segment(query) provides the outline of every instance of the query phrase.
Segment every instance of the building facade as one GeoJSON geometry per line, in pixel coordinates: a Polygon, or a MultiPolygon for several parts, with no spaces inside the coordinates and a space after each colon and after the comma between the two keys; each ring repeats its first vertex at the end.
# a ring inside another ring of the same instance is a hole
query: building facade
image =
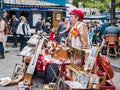
{"type": "Polygon", "coordinates": [[[50,17],[52,21],[52,25],[55,27],[57,27],[58,23],[62,20],[60,19],[66,15],[65,12],[66,14],[65,0],[2,0],[1,8],[2,12],[3,10],[7,10],[9,14],[9,17],[7,18],[11,18],[13,16],[11,15],[16,15],[18,19],[21,16],[25,16],[27,19],[30,25],[30,27],[34,27],[36,23],[37,22],[39,17],[43,17],[47,19],[47,17],[50,17]]]}

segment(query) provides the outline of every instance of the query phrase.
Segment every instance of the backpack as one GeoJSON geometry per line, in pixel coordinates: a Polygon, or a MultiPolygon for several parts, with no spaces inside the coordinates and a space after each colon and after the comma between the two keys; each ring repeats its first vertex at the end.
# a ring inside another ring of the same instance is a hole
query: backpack
{"type": "Polygon", "coordinates": [[[114,74],[114,72],[111,66],[109,61],[106,57],[102,56],[99,56],[97,61],[99,62],[97,62],[99,67],[101,71],[106,72],[107,77],[105,78],[108,80],[113,78],[114,74]]]}

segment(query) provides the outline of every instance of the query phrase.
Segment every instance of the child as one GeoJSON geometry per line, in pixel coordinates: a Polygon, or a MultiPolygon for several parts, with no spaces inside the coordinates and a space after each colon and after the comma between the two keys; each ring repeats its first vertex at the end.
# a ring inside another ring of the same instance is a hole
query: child
{"type": "Polygon", "coordinates": [[[52,28],[49,35],[49,39],[47,40],[52,41],[50,40],[54,41],[55,34],[55,30],[56,29],[52,28]]]}

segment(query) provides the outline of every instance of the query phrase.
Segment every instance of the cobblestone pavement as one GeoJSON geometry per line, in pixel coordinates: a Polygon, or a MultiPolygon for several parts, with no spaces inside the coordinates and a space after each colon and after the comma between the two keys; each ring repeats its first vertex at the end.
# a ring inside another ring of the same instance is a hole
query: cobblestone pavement
{"type": "MultiPolygon", "coordinates": [[[[9,45],[8,47],[7,45],[7,50],[9,50],[9,52],[7,53],[5,53],[5,59],[0,59],[0,68],[1,66],[0,71],[0,78],[9,77],[11,78],[13,73],[14,67],[16,63],[19,64],[23,63],[22,62],[22,57],[21,56],[17,56],[20,51],[19,52],[19,48],[11,48],[11,45],[9,45]]],[[[34,83],[33,88],[32,90],[43,90],[41,89],[42,87],[42,81],[44,80],[39,80],[38,78],[37,83],[36,85],[36,81],[34,79],[33,81],[33,85],[34,83]],[[35,86],[37,86],[38,83],[38,88],[35,86]]],[[[18,90],[18,87],[17,89],[18,85],[14,85],[12,86],[8,86],[4,87],[0,86],[0,90],[18,90]]]]}
{"type": "MultiPolygon", "coordinates": [[[[6,47],[8,48],[7,49],[11,52],[5,53],[5,59],[0,59],[0,68],[1,66],[0,71],[0,78],[7,77],[11,77],[14,69],[14,67],[16,63],[21,64],[22,62],[22,57],[21,56],[17,56],[17,55],[19,52],[19,48],[11,48],[11,45],[10,45],[6,47]]],[[[113,81],[116,87],[116,90],[120,90],[120,81],[119,76],[120,78],[120,72],[115,72],[115,77],[114,75],[113,81]]],[[[37,80],[38,84],[38,89],[36,86],[35,79],[33,82],[34,84],[32,90],[42,90],[42,80],[39,79],[37,80]]],[[[17,87],[17,85],[12,85],[14,86],[8,86],[4,87],[0,86],[0,90],[18,90],[17,87]]]]}

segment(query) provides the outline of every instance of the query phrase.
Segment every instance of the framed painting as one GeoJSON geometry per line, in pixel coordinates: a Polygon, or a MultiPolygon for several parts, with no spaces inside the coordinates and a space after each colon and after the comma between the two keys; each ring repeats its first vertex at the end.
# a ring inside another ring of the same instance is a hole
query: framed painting
{"type": "Polygon", "coordinates": [[[21,72],[24,73],[26,68],[25,64],[16,64],[14,68],[14,70],[12,75],[12,79],[13,79],[19,76],[20,73],[21,75],[21,72]]]}
{"type": "Polygon", "coordinates": [[[62,16],[60,13],[57,13],[56,16],[56,20],[61,20],[62,16]]]}
{"type": "Polygon", "coordinates": [[[74,48],[72,48],[71,53],[70,57],[71,55],[71,65],[78,70],[82,69],[84,61],[84,52],[78,49],[74,48]]]}
{"type": "Polygon", "coordinates": [[[75,81],[77,81],[82,87],[86,89],[89,82],[89,78],[90,79],[86,74],[79,72],[77,73],[76,74],[75,81]]]}

